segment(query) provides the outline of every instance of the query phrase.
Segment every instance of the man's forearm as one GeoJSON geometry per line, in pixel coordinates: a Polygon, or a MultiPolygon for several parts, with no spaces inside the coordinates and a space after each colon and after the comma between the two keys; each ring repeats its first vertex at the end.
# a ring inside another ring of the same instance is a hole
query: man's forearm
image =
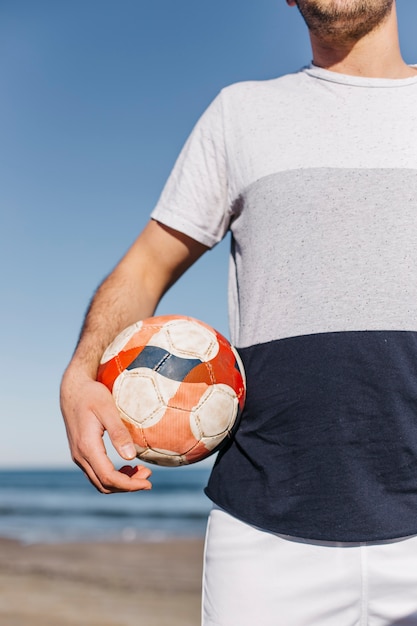
{"type": "Polygon", "coordinates": [[[117,269],[108,276],[98,288],[90,303],[82,328],[72,361],[86,373],[95,378],[101,356],[107,346],[119,332],[129,325],[153,314],[155,307],[157,303],[146,294],[143,288],[132,278],[124,276],[117,269]]]}

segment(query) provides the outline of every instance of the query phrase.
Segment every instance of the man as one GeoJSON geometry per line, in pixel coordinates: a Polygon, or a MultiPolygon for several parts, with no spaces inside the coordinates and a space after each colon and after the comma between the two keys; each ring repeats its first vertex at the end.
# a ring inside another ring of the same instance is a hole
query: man
{"type": "Polygon", "coordinates": [[[133,459],[136,453],[107,391],[94,380],[101,351],[124,326],[153,313],[162,295],[199,256],[232,230],[230,309],[232,342],[239,348],[248,376],[248,400],[236,439],[217,460],[206,492],[214,503],[206,539],[203,626],[276,626],[417,624],[417,343],[416,339],[417,265],[417,71],[402,60],[398,39],[395,0],[287,0],[288,5],[298,7],[309,29],[314,64],[297,73],[269,81],[243,83],[226,88],[207,109],[188,140],[148,225],[93,298],[78,347],[62,383],[62,406],[74,460],[101,492],[130,491],[150,488],[148,468],[114,470],[100,441],[105,429],[122,458],[133,459]]]}

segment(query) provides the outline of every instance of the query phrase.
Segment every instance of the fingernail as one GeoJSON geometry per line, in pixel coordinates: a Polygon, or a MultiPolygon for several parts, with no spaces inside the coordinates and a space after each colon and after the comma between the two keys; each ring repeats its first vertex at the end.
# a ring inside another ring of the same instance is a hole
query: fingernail
{"type": "Polygon", "coordinates": [[[131,459],[135,458],[136,454],[136,450],[133,444],[127,444],[123,446],[122,445],[121,450],[123,458],[130,459],[131,459]]]}

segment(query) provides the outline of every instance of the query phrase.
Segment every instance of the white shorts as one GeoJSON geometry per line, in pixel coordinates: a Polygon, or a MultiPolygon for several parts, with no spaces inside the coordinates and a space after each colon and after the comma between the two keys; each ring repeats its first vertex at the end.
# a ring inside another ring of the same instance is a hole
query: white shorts
{"type": "Polygon", "coordinates": [[[385,542],[351,543],[309,541],[266,532],[244,523],[215,507],[210,514],[206,539],[203,585],[203,626],[417,626],[417,536],[385,542]]]}

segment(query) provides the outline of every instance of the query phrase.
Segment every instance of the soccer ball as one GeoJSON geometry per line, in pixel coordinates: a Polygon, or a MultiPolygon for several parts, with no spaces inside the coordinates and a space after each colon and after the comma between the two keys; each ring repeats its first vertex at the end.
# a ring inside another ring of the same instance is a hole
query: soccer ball
{"type": "Polygon", "coordinates": [[[226,339],[210,326],[194,318],[176,315],[149,317],[130,326],[117,336],[103,354],[97,378],[111,390],[122,419],[131,433],[139,458],[146,462],[168,466],[179,466],[199,461],[216,451],[230,438],[236,425],[245,400],[245,374],[239,355],[226,339]]]}

